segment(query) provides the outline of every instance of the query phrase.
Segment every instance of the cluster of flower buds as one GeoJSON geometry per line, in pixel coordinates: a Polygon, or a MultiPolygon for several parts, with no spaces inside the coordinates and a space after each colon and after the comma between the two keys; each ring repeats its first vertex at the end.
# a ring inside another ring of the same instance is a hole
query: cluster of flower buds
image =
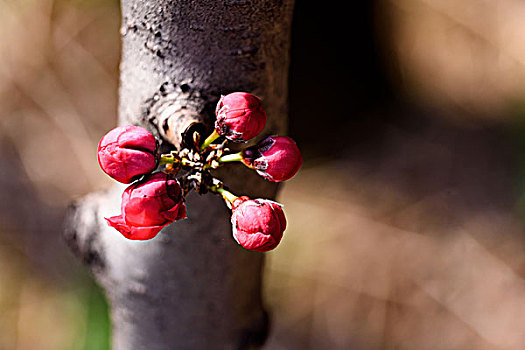
{"type": "Polygon", "coordinates": [[[281,204],[265,199],[251,199],[245,196],[237,197],[226,189],[221,182],[213,177],[210,172],[225,163],[237,161],[254,170],[265,179],[275,182],[285,181],[293,177],[302,165],[302,156],[295,142],[287,136],[269,136],[237,153],[231,153],[226,146],[228,141],[245,142],[257,136],[265,128],[267,117],[260,99],[250,93],[236,92],[222,97],[217,105],[215,129],[203,142],[192,149],[187,148],[167,154],[158,155],[158,142],[152,134],[143,128],[131,125],[118,127],[107,133],[101,140],[98,147],[98,161],[103,171],[115,180],[129,185],[122,194],[121,214],[105,220],[125,237],[132,240],[148,240],[156,236],[163,227],[186,217],[185,197],[192,189],[201,194],[209,192],[221,195],[232,212],[231,220],[233,237],[243,247],[251,251],[264,252],[274,249],[280,242],[286,227],[286,220],[281,204]],[[180,169],[184,169],[184,175],[176,179],[180,169]],[[225,138],[222,143],[213,143],[221,137],[225,138]],[[163,167],[161,171],[155,171],[159,164],[163,167]]]}

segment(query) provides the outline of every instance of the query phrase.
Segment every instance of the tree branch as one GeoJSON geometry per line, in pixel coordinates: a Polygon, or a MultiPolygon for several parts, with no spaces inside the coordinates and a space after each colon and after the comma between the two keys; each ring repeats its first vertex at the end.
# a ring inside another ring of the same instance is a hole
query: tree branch
{"type": "MultiPolygon", "coordinates": [[[[247,251],[235,243],[231,234],[230,213],[219,197],[211,195],[200,196],[194,193],[187,198],[188,218],[167,227],[154,239],[145,242],[129,241],[105,224],[103,217],[115,216],[120,210],[120,196],[124,186],[116,185],[108,191],[90,195],[72,206],[67,220],[65,237],[70,246],[92,269],[106,292],[111,305],[114,349],[242,349],[261,345],[266,337],[269,318],[263,307],[261,289],[264,254],[247,251]]],[[[137,124],[147,128],[163,140],[161,147],[164,151],[183,142],[185,130],[194,123],[205,125],[211,132],[214,106],[221,95],[234,91],[249,91],[261,97],[269,118],[265,133],[282,133],[286,126],[290,27],[293,3],[289,1],[154,1],[122,0],[123,22],[121,32],[123,38],[120,89],[119,119],[121,124],[137,124]]],[[[278,188],[242,166],[229,165],[215,174],[237,193],[256,197],[273,198],[278,188]]]]}

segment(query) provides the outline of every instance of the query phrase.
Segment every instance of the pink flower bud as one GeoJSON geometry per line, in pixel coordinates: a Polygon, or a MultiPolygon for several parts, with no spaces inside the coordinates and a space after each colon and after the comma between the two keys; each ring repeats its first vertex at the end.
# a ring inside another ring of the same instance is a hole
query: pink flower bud
{"type": "Polygon", "coordinates": [[[127,187],[122,195],[121,210],[121,215],[108,218],[106,218],[107,223],[116,229],[127,238],[133,240],[147,240],[155,237],[161,229],[175,221],[186,217],[186,211],[183,199],[181,188],[177,181],[165,173],[158,172],[147,176],[141,181],[133,184],[127,187]]]}
{"type": "Polygon", "coordinates": [[[217,119],[215,125],[215,129],[217,133],[225,137],[229,140],[242,142],[251,139],[259,134],[264,128],[267,120],[266,113],[263,109],[260,99],[254,95],[242,92],[235,92],[222,97],[218,103],[216,109],[216,113],[217,119]]]}
{"type": "Polygon", "coordinates": [[[303,161],[301,153],[295,142],[290,137],[282,136],[269,136],[262,140],[255,146],[249,147],[242,151],[242,159],[243,163],[250,167],[255,169],[260,175],[269,180],[275,182],[285,181],[291,178],[297,173],[301,166],[303,161]]]}
{"type": "Polygon", "coordinates": [[[157,144],[155,137],[145,129],[137,126],[129,125],[118,127],[108,132],[100,141],[98,147],[98,161],[103,171],[115,180],[126,184],[130,183],[140,176],[152,172],[157,166],[156,152],[157,144]]]}
{"type": "Polygon", "coordinates": [[[234,238],[240,245],[249,250],[260,252],[265,252],[274,249],[280,242],[286,227],[286,220],[281,204],[265,199],[256,199],[252,200],[244,196],[236,199],[232,205],[232,217],[231,219],[234,238]]]}

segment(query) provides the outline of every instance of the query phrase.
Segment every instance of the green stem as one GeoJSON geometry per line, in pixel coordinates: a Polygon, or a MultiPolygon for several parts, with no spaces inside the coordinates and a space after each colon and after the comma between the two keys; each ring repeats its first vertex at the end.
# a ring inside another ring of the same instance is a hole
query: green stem
{"type": "Polygon", "coordinates": [[[178,160],[171,156],[168,157],[161,155],[159,163],[159,165],[172,164],[178,162],[178,160]]]}
{"type": "Polygon", "coordinates": [[[174,157],[170,156],[162,156],[162,154],[159,163],[159,165],[174,164],[179,163],[183,166],[192,166],[195,164],[194,163],[185,158],[181,159],[180,160],[174,157]]]}
{"type": "Polygon", "coordinates": [[[238,161],[242,161],[242,155],[240,151],[239,153],[229,154],[225,155],[218,159],[218,162],[221,163],[238,161]]]}
{"type": "Polygon", "coordinates": [[[205,150],[208,146],[220,136],[215,129],[205,140],[202,145],[201,144],[200,151],[201,151],[205,150]]]}
{"type": "Polygon", "coordinates": [[[213,186],[211,188],[210,186],[210,191],[221,194],[221,195],[226,202],[230,204],[230,208],[234,200],[238,198],[237,196],[221,187],[213,186]]]}

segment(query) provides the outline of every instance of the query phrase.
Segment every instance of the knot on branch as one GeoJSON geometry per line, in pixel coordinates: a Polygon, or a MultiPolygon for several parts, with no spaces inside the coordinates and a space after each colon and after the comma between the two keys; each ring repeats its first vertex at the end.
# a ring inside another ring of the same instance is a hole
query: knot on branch
{"type": "Polygon", "coordinates": [[[98,233],[100,229],[97,219],[98,215],[96,208],[84,205],[89,202],[85,200],[71,203],[67,210],[63,233],[63,238],[65,242],[74,254],[78,257],[87,265],[88,265],[95,274],[100,273],[105,269],[106,265],[103,248],[101,243],[98,239],[98,233]]]}
{"type": "Polygon", "coordinates": [[[177,84],[165,83],[160,86],[158,91],[145,103],[144,112],[144,118],[149,124],[153,126],[158,136],[172,145],[178,150],[195,144],[195,138],[203,136],[213,128],[211,125],[212,121],[213,110],[218,98],[208,98],[193,88],[187,83],[177,84]]]}

